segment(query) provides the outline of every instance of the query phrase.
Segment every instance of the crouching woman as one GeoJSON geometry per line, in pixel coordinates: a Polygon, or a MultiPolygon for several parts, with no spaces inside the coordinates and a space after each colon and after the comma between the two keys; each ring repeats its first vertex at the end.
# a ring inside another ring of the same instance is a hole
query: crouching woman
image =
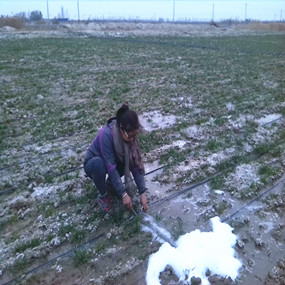
{"type": "Polygon", "coordinates": [[[122,199],[123,204],[130,210],[133,208],[132,203],[133,194],[132,187],[132,181],[131,172],[135,181],[140,195],[140,199],[143,210],[147,211],[148,207],[145,193],[146,189],[144,177],[144,167],[141,152],[137,135],[141,131],[141,126],[139,122],[138,116],[135,111],[129,109],[128,104],[123,104],[117,112],[116,117],[109,119],[105,127],[102,128],[89,147],[84,160],[84,169],[87,176],[92,179],[99,192],[97,203],[104,212],[109,212],[112,208],[111,201],[106,188],[113,188],[118,197],[122,199]],[[124,185],[121,178],[124,174],[125,180],[124,185]],[[108,174],[108,178],[106,181],[106,174],[108,174]]]}

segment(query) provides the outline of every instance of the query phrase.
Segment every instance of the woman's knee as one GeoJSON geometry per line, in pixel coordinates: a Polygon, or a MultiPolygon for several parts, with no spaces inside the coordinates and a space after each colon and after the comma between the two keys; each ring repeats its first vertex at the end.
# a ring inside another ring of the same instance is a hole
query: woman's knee
{"type": "Polygon", "coordinates": [[[89,159],[87,163],[86,163],[84,167],[85,173],[86,173],[88,177],[92,178],[95,175],[93,174],[104,175],[106,174],[106,171],[104,163],[101,157],[94,157],[90,159],[89,159]]]}

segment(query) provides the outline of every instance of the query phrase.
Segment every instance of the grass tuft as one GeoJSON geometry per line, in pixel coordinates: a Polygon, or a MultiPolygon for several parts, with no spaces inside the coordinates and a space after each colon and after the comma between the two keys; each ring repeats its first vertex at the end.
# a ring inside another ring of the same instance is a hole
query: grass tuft
{"type": "Polygon", "coordinates": [[[76,250],[74,255],[73,258],[73,263],[75,267],[79,267],[85,265],[91,258],[91,253],[90,253],[86,250],[76,250]]]}
{"type": "Polygon", "coordinates": [[[17,245],[14,250],[15,253],[21,253],[25,251],[26,249],[30,248],[34,248],[40,245],[41,243],[40,239],[39,238],[35,238],[27,242],[20,244],[17,245]]]}
{"type": "Polygon", "coordinates": [[[97,243],[95,247],[96,253],[98,254],[102,254],[106,252],[107,245],[106,244],[104,241],[101,241],[97,243]]]}
{"type": "Polygon", "coordinates": [[[126,240],[140,233],[141,231],[141,223],[142,217],[137,215],[130,221],[126,222],[123,228],[122,239],[125,240],[126,240]]]}

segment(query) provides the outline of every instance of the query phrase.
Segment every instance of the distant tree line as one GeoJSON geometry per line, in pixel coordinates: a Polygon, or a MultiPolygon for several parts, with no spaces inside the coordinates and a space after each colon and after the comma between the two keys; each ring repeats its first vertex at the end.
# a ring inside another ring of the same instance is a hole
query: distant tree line
{"type": "MultiPolygon", "coordinates": [[[[12,17],[13,18],[18,18],[24,21],[29,21],[27,20],[34,21],[39,21],[43,20],[43,16],[41,11],[35,10],[30,13],[28,14],[24,13],[26,12],[21,12],[12,17]]],[[[1,16],[1,18],[4,18],[4,16],[1,16]]],[[[5,17],[8,18],[12,18],[10,17],[5,17]]]]}
{"type": "Polygon", "coordinates": [[[7,26],[10,27],[17,29],[20,29],[24,27],[26,21],[42,21],[43,18],[42,13],[43,12],[39,11],[35,10],[37,11],[33,11],[27,16],[25,12],[23,12],[19,13],[12,17],[6,16],[1,16],[0,19],[0,28],[7,26]]]}
{"type": "Polygon", "coordinates": [[[30,20],[33,21],[41,21],[43,19],[42,12],[40,11],[32,11],[30,15],[30,20]]]}

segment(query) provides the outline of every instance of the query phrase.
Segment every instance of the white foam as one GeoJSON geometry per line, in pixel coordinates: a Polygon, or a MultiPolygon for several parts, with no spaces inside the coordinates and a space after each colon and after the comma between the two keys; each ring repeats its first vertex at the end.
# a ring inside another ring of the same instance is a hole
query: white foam
{"type": "Polygon", "coordinates": [[[160,284],[159,277],[159,273],[163,271],[167,265],[171,266],[180,280],[184,280],[187,274],[187,281],[190,281],[193,276],[201,278],[203,284],[209,284],[206,274],[208,268],[212,274],[217,274],[221,276],[227,276],[235,280],[238,275],[238,271],[242,264],[235,256],[235,252],[233,248],[236,242],[237,237],[232,232],[233,229],[228,225],[224,223],[221,223],[219,217],[211,218],[213,232],[200,232],[200,230],[193,231],[182,236],[178,239],[176,248],[172,247],[169,243],[164,243],[157,252],[152,255],[149,260],[146,278],[147,285],[156,285],[160,284]]]}

